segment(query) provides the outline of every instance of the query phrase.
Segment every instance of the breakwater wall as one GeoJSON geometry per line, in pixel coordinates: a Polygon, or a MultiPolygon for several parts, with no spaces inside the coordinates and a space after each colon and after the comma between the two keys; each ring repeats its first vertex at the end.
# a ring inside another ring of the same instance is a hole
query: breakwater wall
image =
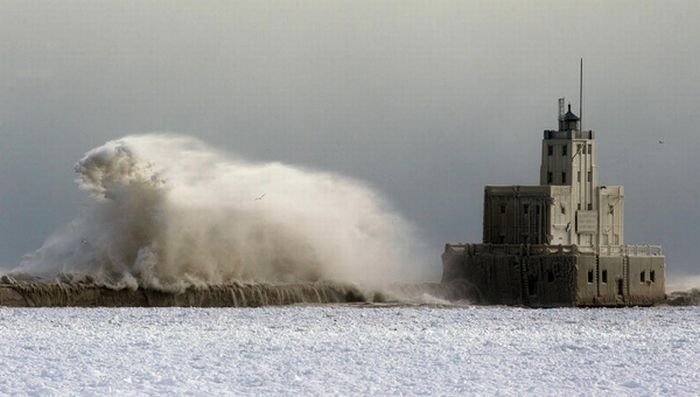
{"type": "Polygon", "coordinates": [[[190,287],[179,292],[166,292],[149,289],[113,289],[92,283],[73,283],[5,280],[0,282],[0,306],[13,307],[251,307],[302,304],[319,304],[377,302],[400,302],[404,300],[411,301],[425,293],[445,301],[458,301],[468,299],[471,290],[467,284],[463,283],[442,284],[438,283],[427,283],[412,285],[395,285],[381,291],[364,290],[354,285],[326,282],[277,285],[267,284],[247,284],[237,283],[198,287],[190,287]]]}
{"type": "Polygon", "coordinates": [[[191,287],[179,292],[166,292],[149,289],[113,289],[93,284],[77,284],[30,282],[20,282],[9,284],[0,284],[0,305],[14,307],[169,307],[173,306],[190,307],[253,307],[273,305],[287,305],[305,303],[324,303],[361,302],[367,300],[365,294],[356,287],[348,285],[312,283],[283,285],[253,284],[235,284],[200,287],[191,287]]]}

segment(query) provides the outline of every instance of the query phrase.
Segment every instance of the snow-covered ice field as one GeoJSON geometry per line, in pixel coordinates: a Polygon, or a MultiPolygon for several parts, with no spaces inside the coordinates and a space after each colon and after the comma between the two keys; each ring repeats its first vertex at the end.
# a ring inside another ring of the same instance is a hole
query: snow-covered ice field
{"type": "Polygon", "coordinates": [[[277,395],[616,395],[698,395],[700,391],[700,308],[562,309],[537,310],[499,307],[387,307],[300,306],[241,309],[132,308],[128,309],[0,309],[0,394],[7,395],[277,395]]]}

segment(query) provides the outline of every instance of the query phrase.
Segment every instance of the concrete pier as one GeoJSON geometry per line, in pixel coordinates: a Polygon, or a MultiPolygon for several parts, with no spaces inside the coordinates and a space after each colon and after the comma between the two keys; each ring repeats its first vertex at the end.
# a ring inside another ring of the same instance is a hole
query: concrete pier
{"type": "Polygon", "coordinates": [[[0,283],[0,306],[17,307],[170,307],[174,306],[187,307],[254,307],[272,305],[355,302],[362,302],[368,299],[362,291],[356,287],[348,285],[317,283],[283,285],[279,286],[264,284],[236,284],[202,287],[191,287],[179,292],[173,293],[147,289],[113,289],[93,284],[69,284],[57,282],[50,283],[34,282],[0,283]]]}
{"type": "Polygon", "coordinates": [[[355,285],[327,282],[277,285],[267,284],[244,284],[238,283],[198,287],[190,287],[180,292],[167,292],[150,289],[112,289],[92,283],[17,281],[4,277],[0,282],[0,306],[13,307],[252,307],[303,304],[367,303],[412,303],[418,301],[425,294],[446,301],[471,301],[475,299],[474,291],[470,284],[458,281],[451,283],[425,283],[405,285],[391,285],[381,289],[362,289],[355,285]]]}

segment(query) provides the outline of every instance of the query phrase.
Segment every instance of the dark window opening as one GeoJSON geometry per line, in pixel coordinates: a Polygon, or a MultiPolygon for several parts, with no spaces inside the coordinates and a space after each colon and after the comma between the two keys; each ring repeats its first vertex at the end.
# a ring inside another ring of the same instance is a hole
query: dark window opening
{"type": "Polygon", "coordinates": [[[561,214],[566,214],[566,207],[562,206],[561,209],[561,214]]]}
{"type": "Polygon", "coordinates": [[[578,203],[577,206],[577,210],[581,210],[581,203],[578,203]]]}
{"type": "Polygon", "coordinates": [[[568,145],[563,145],[562,148],[562,156],[566,156],[567,155],[567,151],[568,145]]]}
{"type": "Polygon", "coordinates": [[[645,282],[646,280],[645,281],[646,276],[645,271],[641,271],[643,272],[640,272],[640,282],[645,282]]]}
{"type": "Polygon", "coordinates": [[[538,278],[537,274],[533,275],[529,275],[528,278],[528,289],[529,295],[537,295],[537,286],[538,278]]]}
{"type": "Polygon", "coordinates": [[[588,272],[588,283],[593,283],[593,272],[594,271],[590,270],[588,272]]]}
{"type": "Polygon", "coordinates": [[[651,271],[650,272],[650,280],[651,282],[655,282],[655,271],[653,270],[651,271]]]}
{"type": "Polygon", "coordinates": [[[539,215],[540,213],[540,206],[538,205],[535,206],[536,212],[536,214],[539,215]]]}
{"type": "Polygon", "coordinates": [[[587,153],[586,149],[586,145],[584,143],[583,148],[583,154],[586,154],[587,153]]]}
{"type": "Polygon", "coordinates": [[[579,170],[577,173],[577,182],[581,182],[581,173],[579,170]]]}
{"type": "Polygon", "coordinates": [[[588,154],[592,154],[592,144],[588,144],[588,154]]]}
{"type": "Polygon", "coordinates": [[[554,282],[555,278],[554,272],[552,270],[548,270],[547,273],[547,281],[551,283],[552,282],[554,282]]]}
{"type": "Polygon", "coordinates": [[[499,235],[499,237],[498,241],[500,244],[504,244],[505,242],[505,236],[503,235],[499,235]]]}
{"type": "Polygon", "coordinates": [[[506,205],[501,205],[500,208],[500,212],[501,214],[505,214],[506,212],[506,205]]]}
{"type": "Polygon", "coordinates": [[[617,294],[619,295],[623,295],[623,279],[621,278],[617,280],[617,294]]]}
{"type": "Polygon", "coordinates": [[[603,270],[601,275],[601,279],[602,283],[607,283],[608,277],[607,270],[603,270]]]}
{"type": "Polygon", "coordinates": [[[528,214],[529,210],[529,206],[528,204],[524,204],[523,207],[523,212],[524,214],[528,214]]]}
{"type": "Polygon", "coordinates": [[[553,179],[552,174],[552,172],[548,172],[547,175],[547,183],[550,184],[551,184],[553,179]]]}
{"type": "Polygon", "coordinates": [[[562,184],[566,184],[567,182],[567,177],[566,172],[562,172],[561,176],[562,180],[562,184]]]}
{"type": "Polygon", "coordinates": [[[548,156],[552,156],[553,154],[553,145],[548,145],[547,150],[547,152],[548,156]]]}
{"type": "Polygon", "coordinates": [[[587,176],[587,181],[590,182],[591,182],[592,178],[592,171],[588,171],[587,176]]]}
{"type": "Polygon", "coordinates": [[[589,211],[593,209],[592,204],[593,203],[588,203],[587,208],[589,211]]]}

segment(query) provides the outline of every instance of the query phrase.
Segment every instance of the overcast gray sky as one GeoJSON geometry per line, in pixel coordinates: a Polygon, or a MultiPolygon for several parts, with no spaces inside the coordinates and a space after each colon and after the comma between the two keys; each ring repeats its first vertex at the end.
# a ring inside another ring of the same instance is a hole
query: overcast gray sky
{"type": "Polygon", "coordinates": [[[86,198],[73,182],[72,164],[91,148],[128,133],[166,131],[184,133],[255,160],[276,160],[340,173],[367,181],[383,193],[407,219],[415,223],[434,249],[436,268],[444,242],[481,241],[483,184],[537,184],[542,130],[556,127],[557,97],[566,96],[578,108],[578,58],[585,57],[584,127],[597,131],[601,184],[624,184],[626,196],[626,241],[663,243],[671,275],[700,272],[696,250],[700,220],[700,115],[700,3],[693,1],[512,1],[247,1],[112,1],[0,1],[0,265],[13,266],[24,253],[37,249],[50,233],[76,216],[86,198]]]}

